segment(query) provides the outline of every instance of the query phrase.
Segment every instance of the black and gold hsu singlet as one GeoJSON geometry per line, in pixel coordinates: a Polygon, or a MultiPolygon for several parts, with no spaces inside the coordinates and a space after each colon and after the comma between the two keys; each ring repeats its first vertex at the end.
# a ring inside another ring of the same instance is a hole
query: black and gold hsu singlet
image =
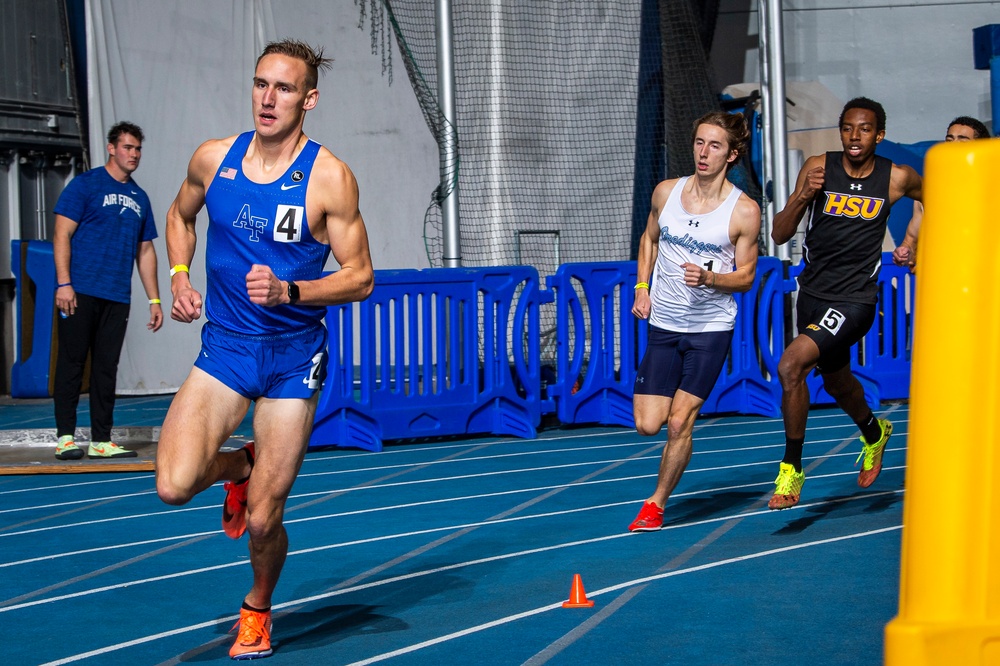
{"type": "Polygon", "coordinates": [[[878,299],[878,276],[881,265],[882,245],[890,209],[890,183],[892,160],[876,155],[873,172],[863,178],[850,178],[843,168],[843,152],[827,152],[826,157],[824,186],[816,195],[808,210],[808,220],[802,252],[806,265],[798,279],[800,288],[805,293],[821,299],[874,304],[878,299]]]}

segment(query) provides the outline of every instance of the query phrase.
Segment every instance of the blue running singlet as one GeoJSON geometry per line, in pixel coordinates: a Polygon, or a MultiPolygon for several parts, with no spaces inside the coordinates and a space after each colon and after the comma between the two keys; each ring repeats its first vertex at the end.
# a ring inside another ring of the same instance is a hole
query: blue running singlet
{"type": "Polygon", "coordinates": [[[315,240],[309,230],[305,204],[310,172],[321,145],[309,139],[295,160],[281,177],[272,183],[264,184],[252,182],[243,174],[242,161],[254,134],[251,130],[238,136],[219,168],[206,193],[206,204],[210,222],[207,233],[206,252],[207,283],[205,308],[207,320],[237,334],[270,336],[296,333],[319,325],[326,312],[326,307],[299,305],[260,306],[249,301],[245,277],[253,264],[268,265],[279,279],[290,281],[319,279],[331,248],[315,240]]]}

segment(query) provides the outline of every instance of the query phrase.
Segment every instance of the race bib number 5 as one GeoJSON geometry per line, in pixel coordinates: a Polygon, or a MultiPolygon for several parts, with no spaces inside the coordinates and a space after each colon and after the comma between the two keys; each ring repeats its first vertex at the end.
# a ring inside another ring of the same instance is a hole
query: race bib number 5
{"type": "Polygon", "coordinates": [[[821,326],[829,331],[833,334],[836,335],[845,321],[845,316],[837,310],[830,308],[823,316],[820,322],[821,326]]]}

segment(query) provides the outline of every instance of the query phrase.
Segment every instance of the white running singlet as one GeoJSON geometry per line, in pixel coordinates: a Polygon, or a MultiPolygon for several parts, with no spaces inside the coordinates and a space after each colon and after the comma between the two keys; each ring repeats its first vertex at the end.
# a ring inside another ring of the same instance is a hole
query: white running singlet
{"type": "Polygon", "coordinates": [[[719,275],[735,271],[735,247],[730,238],[730,223],[732,214],[742,191],[735,186],[721,205],[707,214],[694,215],[683,209],[681,194],[689,176],[678,180],[658,218],[660,232],[657,258],[650,284],[651,311],[648,323],[660,329],[680,333],[730,330],[734,329],[737,307],[732,294],[701,286],[692,288],[685,285],[682,263],[694,263],[719,275]]]}

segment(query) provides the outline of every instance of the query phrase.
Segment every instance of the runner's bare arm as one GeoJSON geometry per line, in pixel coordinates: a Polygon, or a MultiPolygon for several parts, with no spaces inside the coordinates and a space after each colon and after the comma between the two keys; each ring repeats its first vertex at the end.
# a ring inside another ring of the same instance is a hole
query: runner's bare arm
{"type": "Polygon", "coordinates": [[[796,181],[796,187],[784,208],[774,216],[771,237],[776,244],[780,245],[789,241],[795,233],[805,211],[825,181],[825,155],[817,155],[808,158],[802,167],[796,181]]]}
{"type": "MultiPolygon", "coordinates": [[[[168,264],[171,268],[180,265],[189,267],[194,255],[197,239],[195,228],[197,215],[205,203],[205,194],[213,176],[231,144],[231,139],[206,141],[197,149],[189,163],[186,177],[182,183],[178,193],[167,212],[165,230],[168,264]]],[[[201,316],[202,297],[191,285],[188,272],[178,271],[171,276],[171,291],[173,299],[170,316],[179,322],[190,323],[201,316]]]]}

